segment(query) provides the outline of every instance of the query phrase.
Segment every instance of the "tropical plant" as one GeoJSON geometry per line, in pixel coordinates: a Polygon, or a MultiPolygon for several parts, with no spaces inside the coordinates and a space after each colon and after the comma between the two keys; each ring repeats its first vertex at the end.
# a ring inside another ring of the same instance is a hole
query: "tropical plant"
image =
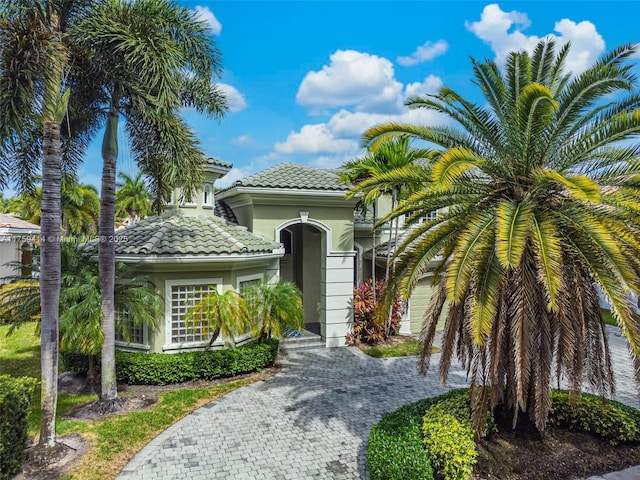
{"type": "MultiPolygon", "coordinates": [[[[79,184],[73,176],[68,175],[63,177],[61,185],[61,217],[62,233],[66,236],[72,235],[93,236],[97,233],[97,220],[99,216],[99,199],[97,190],[93,185],[79,184]]],[[[42,196],[42,188],[38,187],[31,191],[23,193],[7,202],[7,208],[23,219],[35,224],[41,224],[42,196]]]]}
{"type": "MultiPolygon", "coordinates": [[[[102,313],[101,308],[102,296],[98,268],[92,257],[96,251],[78,240],[63,242],[61,251],[62,287],[60,297],[60,346],[62,350],[87,354],[91,356],[99,354],[102,346],[104,335],[101,326],[102,313]]],[[[116,264],[115,287],[116,332],[127,342],[132,341],[132,328],[147,326],[152,331],[157,328],[157,320],[163,311],[161,298],[147,277],[136,273],[136,265],[116,264]]],[[[40,292],[37,280],[16,276],[3,278],[11,282],[0,286],[0,323],[10,324],[9,332],[27,322],[38,321],[40,317],[40,292]]]]}
{"type": "MultiPolygon", "coordinates": [[[[409,138],[398,138],[381,143],[372,145],[368,154],[361,158],[346,162],[342,167],[342,171],[339,177],[344,183],[353,184],[353,188],[346,194],[346,198],[353,198],[360,194],[365,205],[374,204],[381,195],[391,195],[391,210],[396,209],[398,198],[404,198],[422,185],[424,181],[424,169],[420,162],[434,154],[432,150],[411,148],[409,138]]],[[[391,255],[397,246],[400,217],[395,217],[392,222],[387,243],[387,257],[384,283],[388,284],[391,267],[391,255]]],[[[391,309],[387,314],[387,319],[384,325],[386,337],[391,334],[392,313],[391,309]]],[[[375,247],[372,253],[375,269],[375,247]]],[[[373,289],[374,302],[378,293],[373,289]]]]}
{"type": "Polygon", "coordinates": [[[130,225],[138,218],[144,218],[152,212],[151,196],[146,187],[142,172],[138,172],[135,177],[130,176],[122,172],[117,175],[121,181],[115,185],[118,187],[115,194],[116,216],[121,218],[128,217],[130,225]]]}
{"type": "Polygon", "coordinates": [[[474,388],[473,402],[476,422],[483,410],[501,405],[513,414],[514,427],[520,414],[533,421],[539,430],[544,430],[551,402],[551,378],[567,378],[572,391],[581,391],[584,382],[602,396],[614,393],[614,381],[605,325],[599,306],[599,288],[605,294],[633,355],[636,377],[640,375],[640,323],[629,292],[640,290],[640,224],[637,199],[640,174],[640,144],[631,141],[640,133],[640,96],[629,60],[636,51],[633,45],[624,45],[606,54],[584,72],[572,75],[565,70],[569,46],[558,49],[551,39],[540,42],[532,53],[511,52],[502,71],[493,61],[472,61],[474,80],[485,96],[482,105],[474,104],[445,86],[437,94],[407,99],[407,106],[435,111],[449,118],[454,125],[430,127],[394,123],[375,127],[365,133],[364,142],[370,146],[401,135],[430,142],[440,150],[432,161],[425,187],[401,203],[381,223],[413,211],[413,219],[435,210],[444,211],[434,219],[417,226],[401,242],[395,255],[398,260],[392,288],[400,290],[406,299],[431,263],[435,265],[434,296],[423,327],[420,371],[427,372],[436,326],[445,302],[451,304],[445,322],[440,370],[440,381],[446,382],[454,351],[467,370],[474,388]]]}
{"type": "Polygon", "coordinates": [[[220,118],[226,110],[225,96],[211,82],[212,77],[220,74],[220,59],[206,24],[197,18],[196,13],[169,0],[104,0],[91,5],[90,14],[81,19],[70,33],[71,41],[83,60],[72,73],[76,96],[73,100],[99,122],[104,120],[105,128],[102,145],[103,165],[99,230],[99,237],[106,240],[99,243],[98,258],[101,280],[104,341],[102,348],[102,376],[101,401],[113,404],[117,396],[115,369],[115,314],[113,298],[115,261],[114,224],[115,216],[116,160],[118,152],[117,126],[121,115],[126,121],[126,128],[132,151],[142,173],[148,177],[157,210],[161,209],[173,185],[181,182],[186,200],[201,185],[206,159],[195,136],[177,112],[181,107],[188,106],[215,118],[220,118]]]}
{"type": "Polygon", "coordinates": [[[74,149],[66,149],[66,142],[70,137],[60,128],[67,109],[70,92],[63,81],[69,61],[69,53],[64,42],[64,32],[82,12],[88,1],[52,0],[1,0],[0,6],[0,146],[0,188],[5,187],[8,179],[14,179],[20,192],[32,189],[33,177],[41,159],[42,187],[42,221],[41,225],[42,251],[40,282],[42,294],[41,349],[42,394],[41,398],[42,416],[39,446],[44,450],[55,445],[55,418],[57,395],[58,350],[58,303],[60,287],[60,181],[64,164],[71,167],[82,155],[84,143],[79,138],[74,149]]]}
{"type": "Polygon", "coordinates": [[[304,314],[302,306],[302,294],[295,284],[289,282],[279,281],[275,283],[269,283],[265,278],[241,292],[242,296],[246,299],[252,321],[252,333],[254,337],[261,338],[281,337],[287,328],[297,331],[304,329],[304,314]]]}
{"type": "Polygon", "coordinates": [[[400,298],[396,297],[391,309],[391,319],[389,331],[385,328],[388,315],[380,315],[380,301],[384,297],[385,284],[381,281],[377,281],[374,290],[372,281],[367,281],[354,288],[353,295],[353,319],[352,332],[347,335],[346,341],[347,345],[357,345],[363,343],[369,345],[376,345],[386,340],[390,334],[397,334],[399,330],[402,305],[400,298]]]}
{"type": "Polygon", "coordinates": [[[188,309],[185,316],[185,323],[192,328],[197,327],[202,330],[204,335],[210,335],[207,349],[211,348],[214,343],[220,336],[230,345],[235,346],[235,337],[249,331],[251,324],[251,319],[245,299],[234,290],[228,290],[220,295],[214,287],[210,292],[188,309]]]}

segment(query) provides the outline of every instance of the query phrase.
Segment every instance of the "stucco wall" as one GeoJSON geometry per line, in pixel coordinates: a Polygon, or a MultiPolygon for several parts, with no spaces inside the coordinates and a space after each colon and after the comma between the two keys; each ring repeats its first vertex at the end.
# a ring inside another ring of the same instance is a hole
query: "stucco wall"
{"type": "Polygon", "coordinates": [[[20,253],[20,244],[12,238],[8,237],[9,241],[6,241],[0,236],[0,284],[4,283],[2,277],[19,274],[20,272],[15,270],[11,267],[5,265],[6,263],[19,261],[21,256],[20,253]]]}
{"type": "MultiPolygon", "coordinates": [[[[179,280],[198,280],[214,278],[220,278],[223,292],[229,289],[236,289],[238,280],[245,277],[266,275],[270,279],[278,272],[278,259],[270,259],[262,262],[251,261],[249,266],[239,262],[220,264],[197,264],[197,271],[195,265],[166,266],[158,265],[141,265],[139,269],[141,273],[146,273],[155,286],[163,301],[163,313],[158,323],[158,329],[154,332],[149,331],[147,336],[149,351],[160,353],[171,350],[167,341],[167,335],[170,319],[167,315],[169,311],[166,302],[171,300],[166,298],[167,282],[179,280]],[[166,271],[170,268],[175,269],[180,266],[180,270],[166,271]]],[[[238,340],[242,340],[246,337],[242,337],[238,340]]],[[[217,343],[222,345],[221,341],[217,343]]]]}
{"type": "Polygon", "coordinates": [[[275,229],[288,220],[299,218],[301,211],[308,212],[308,218],[319,221],[331,229],[331,250],[336,251],[353,251],[353,210],[351,206],[343,207],[332,206],[328,207],[301,204],[297,205],[275,205],[255,204],[253,211],[254,216],[253,223],[253,233],[278,241],[275,237],[275,229]]]}

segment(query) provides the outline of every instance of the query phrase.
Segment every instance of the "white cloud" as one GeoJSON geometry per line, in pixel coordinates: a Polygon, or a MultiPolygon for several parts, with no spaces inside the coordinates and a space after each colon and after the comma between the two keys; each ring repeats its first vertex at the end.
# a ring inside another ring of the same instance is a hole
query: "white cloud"
{"type": "Polygon", "coordinates": [[[322,70],[309,72],[301,83],[297,97],[298,103],[310,107],[312,112],[322,109],[335,112],[324,123],[308,124],[297,131],[290,132],[286,139],[275,144],[271,154],[279,158],[288,155],[318,155],[312,165],[331,165],[362,153],[360,143],[362,134],[369,128],[382,123],[392,122],[422,124],[442,124],[448,120],[434,112],[421,109],[409,111],[404,105],[406,97],[434,93],[442,86],[442,79],[431,74],[422,81],[404,85],[396,79],[392,63],[386,58],[350,50],[335,52],[330,58],[330,64],[324,66],[322,70]]]}
{"type": "Polygon", "coordinates": [[[247,106],[246,100],[242,94],[234,87],[230,85],[223,83],[218,83],[217,86],[222,90],[226,97],[228,106],[229,106],[229,111],[235,113],[244,110],[247,106]]]}
{"type": "Polygon", "coordinates": [[[402,56],[397,58],[397,62],[401,65],[406,66],[410,66],[431,60],[434,58],[443,54],[448,50],[448,43],[442,39],[434,43],[430,41],[425,42],[422,46],[420,46],[409,56],[402,56]]]}
{"type": "Polygon", "coordinates": [[[232,139],[231,142],[234,145],[239,146],[243,146],[251,144],[253,142],[253,138],[249,135],[242,135],[232,139]]]}
{"type": "Polygon", "coordinates": [[[195,12],[198,19],[206,23],[211,30],[214,35],[219,36],[222,30],[222,25],[211,10],[207,6],[203,6],[197,5],[195,8],[195,12]]]}
{"type": "Polygon", "coordinates": [[[291,132],[285,141],[277,143],[274,148],[275,152],[283,154],[343,154],[348,157],[358,155],[360,148],[360,139],[365,130],[381,123],[393,122],[423,125],[428,124],[436,124],[441,125],[447,122],[446,118],[435,112],[421,109],[407,110],[400,114],[384,114],[360,112],[353,112],[343,109],[331,117],[328,122],[303,126],[299,132],[291,132]]]}
{"type": "Polygon", "coordinates": [[[442,81],[439,77],[432,75],[428,75],[423,82],[417,82],[411,83],[406,85],[405,90],[405,97],[417,96],[436,93],[443,85],[442,81]]]}
{"type": "Polygon", "coordinates": [[[216,182],[215,186],[218,188],[225,188],[229,186],[238,180],[245,178],[249,176],[253,173],[251,166],[248,166],[244,168],[239,168],[233,167],[225,176],[218,180],[216,182]]]}
{"type": "Polygon", "coordinates": [[[319,156],[305,163],[308,165],[315,168],[334,169],[339,167],[354,156],[349,155],[336,155],[334,156],[319,156]]]}
{"type": "Polygon", "coordinates": [[[385,58],[352,50],[339,50],[330,56],[330,65],[324,65],[320,71],[312,71],[307,74],[300,85],[296,99],[299,104],[311,108],[326,108],[348,106],[352,106],[361,111],[385,111],[390,112],[399,110],[398,98],[402,91],[402,84],[394,78],[394,69],[392,63],[385,58]]]}
{"type": "Polygon", "coordinates": [[[289,154],[343,153],[356,149],[358,144],[355,140],[343,139],[336,139],[327,124],[304,125],[299,132],[290,132],[285,142],[278,142],[274,147],[275,152],[289,154]]]}
{"type": "MultiPolygon", "coordinates": [[[[527,35],[522,32],[530,26],[531,22],[526,14],[518,11],[505,12],[496,4],[489,4],[483,9],[480,20],[473,22],[465,22],[466,28],[478,37],[488,43],[496,56],[496,61],[500,64],[504,64],[509,52],[521,50],[532,52],[536,45],[543,38],[533,35],[527,35]]],[[[569,19],[563,19],[554,24],[554,31],[561,35],[550,33],[547,37],[554,39],[559,47],[571,41],[571,51],[567,58],[567,70],[575,74],[582,72],[592,64],[605,49],[605,43],[602,36],[598,33],[594,24],[588,21],[577,23],[569,19]]]]}

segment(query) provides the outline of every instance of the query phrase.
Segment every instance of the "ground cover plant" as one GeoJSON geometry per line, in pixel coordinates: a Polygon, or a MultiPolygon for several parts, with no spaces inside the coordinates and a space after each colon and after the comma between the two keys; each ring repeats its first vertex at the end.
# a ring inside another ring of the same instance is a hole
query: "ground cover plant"
{"type": "Polygon", "coordinates": [[[479,438],[474,443],[471,419],[471,404],[469,390],[465,388],[403,406],[399,409],[386,415],[372,427],[367,450],[367,462],[372,480],[428,479],[462,480],[471,479],[565,479],[573,475],[585,477],[637,464],[640,460],[640,411],[615,401],[603,401],[594,395],[583,394],[571,399],[568,391],[553,390],[547,433],[543,437],[534,429],[524,433],[511,431],[508,412],[498,412],[495,419],[491,413],[487,415],[479,438]]]}

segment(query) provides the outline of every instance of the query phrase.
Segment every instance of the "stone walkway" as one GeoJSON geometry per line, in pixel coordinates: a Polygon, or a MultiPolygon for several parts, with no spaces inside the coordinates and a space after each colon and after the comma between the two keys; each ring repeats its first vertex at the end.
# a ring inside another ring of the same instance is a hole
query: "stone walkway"
{"type": "MultiPolygon", "coordinates": [[[[385,414],[398,408],[404,404],[466,385],[465,374],[457,367],[452,367],[447,388],[443,389],[437,381],[434,367],[426,378],[417,376],[414,357],[381,360],[370,358],[353,347],[292,353],[282,360],[283,370],[274,377],[237,390],[201,408],[168,429],[152,441],[131,460],[118,478],[122,480],[139,479],[224,479],[245,480],[366,479],[366,443],[371,426],[385,414]]],[[[611,331],[610,338],[616,361],[615,367],[618,377],[618,400],[640,407],[631,374],[632,370],[624,340],[611,331]]],[[[433,367],[437,366],[438,356],[434,356],[433,367]]]]}

